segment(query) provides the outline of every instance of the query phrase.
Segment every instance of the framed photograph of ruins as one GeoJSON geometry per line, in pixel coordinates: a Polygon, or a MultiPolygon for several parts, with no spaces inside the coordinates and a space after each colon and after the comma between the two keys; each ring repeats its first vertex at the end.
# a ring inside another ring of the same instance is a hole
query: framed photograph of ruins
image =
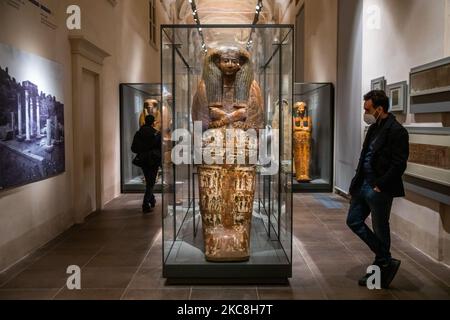
{"type": "Polygon", "coordinates": [[[411,113],[429,113],[450,112],[450,57],[411,69],[410,76],[410,87],[411,109],[411,113]]]}
{"type": "Polygon", "coordinates": [[[379,77],[381,78],[373,79],[371,82],[371,90],[379,90],[386,91],[386,85],[387,81],[386,81],[385,77],[379,77]]]}
{"type": "Polygon", "coordinates": [[[399,112],[406,113],[407,111],[407,105],[408,93],[407,91],[408,85],[406,81],[402,82],[391,84],[387,86],[387,94],[390,99],[390,111],[393,112],[399,112]]]}
{"type": "Polygon", "coordinates": [[[405,174],[417,178],[447,187],[450,187],[450,128],[433,128],[407,127],[410,137],[410,155],[408,163],[408,167],[405,174]]]}
{"type": "Polygon", "coordinates": [[[12,188],[43,180],[65,172],[65,149],[63,87],[63,69],[61,65],[33,54],[18,49],[5,44],[0,43],[0,190],[12,188]]]}

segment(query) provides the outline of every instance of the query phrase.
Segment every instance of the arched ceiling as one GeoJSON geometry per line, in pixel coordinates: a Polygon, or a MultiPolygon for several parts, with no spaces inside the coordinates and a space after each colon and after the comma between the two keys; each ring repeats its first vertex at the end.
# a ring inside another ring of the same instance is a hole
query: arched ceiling
{"type": "MultiPolygon", "coordinates": [[[[201,24],[250,24],[253,22],[257,0],[196,0],[197,9],[201,24]]],[[[263,0],[264,7],[260,15],[259,23],[264,24],[268,24],[279,23],[281,11],[287,7],[293,0],[263,0]]],[[[176,16],[173,22],[181,24],[190,24],[194,23],[191,10],[190,5],[188,0],[161,0],[165,8],[172,8],[176,16]]]]}
{"type": "MultiPolygon", "coordinates": [[[[257,2],[252,0],[198,0],[197,4],[197,8],[201,23],[204,24],[247,24],[252,23],[255,13],[255,7],[257,2]]],[[[260,20],[262,23],[267,22],[268,11],[265,7],[260,16],[260,20]]],[[[192,22],[192,16],[189,16],[192,22]]]]}
{"type": "MultiPolygon", "coordinates": [[[[195,0],[198,15],[201,25],[220,24],[237,24],[248,25],[252,24],[254,19],[258,0],[195,0]]],[[[245,46],[250,38],[251,28],[246,28],[238,30],[225,28],[215,29],[204,28],[203,32],[206,45],[209,47],[225,46],[232,43],[241,46],[245,46]]],[[[164,9],[172,23],[177,24],[196,24],[193,18],[191,6],[188,0],[160,0],[164,9]]],[[[289,6],[294,0],[263,0],[263,9],[260,14],[258,24],[280,24],[283,15],[289,6]]]]}

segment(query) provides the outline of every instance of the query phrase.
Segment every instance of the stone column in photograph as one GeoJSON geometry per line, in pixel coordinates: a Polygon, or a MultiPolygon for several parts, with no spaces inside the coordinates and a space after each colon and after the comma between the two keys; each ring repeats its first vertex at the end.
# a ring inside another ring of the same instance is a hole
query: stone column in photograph
{"type": "Polygon", "coordinates": [[[46,132],[46,144],[47,146],[51,146],[52,145],[51,132],[52,122],[50,118],[48,118],[46,123],[47,127],[46,132]]]}
{"type": "Polygon", "coordinates": [[[53,128],[54,132],[53,137],[54,135],[54,139],[57,143],[60,139],[59,135],[59,131],[58,118],[56,114],[53,118],[53,124],[54,124],[53,128]]]}
{"type": "Polygon", "coordinates": [[[42,137],[41,134],[40,114],[40,97],[38,94],[36,97],[36,136],[38,139],[42,137]]]}
{"type": "Polygon", "coordinates": [[[15,117],[14,112],[10,112],[11,121],[10,125],[11,123],[11,130],[14,134],[15,128],[15,117]]]}
{"type": "Polygon", "coordinates": [[[30,97],[28,88],[25,88],[25,133],[26,137],[25,139],[26,141],[30,141],[31,140],[30,127],[30,97]]]}
{"type": "Polygon", "coordinates": [[[34,138],[35,136],[35,121],[34,117],[35,101],[34,90],[30,90],[29,95],[29,110],[30,128],[30,138],[34,138]]]}
{"type": "Polygon", "coordinates": [[[17,125],[18,131],[17,135],[18,139],[22,139],[22,108],[21,97],[20,93],[17,93],[17,103],[18,121],[17,125]]]}

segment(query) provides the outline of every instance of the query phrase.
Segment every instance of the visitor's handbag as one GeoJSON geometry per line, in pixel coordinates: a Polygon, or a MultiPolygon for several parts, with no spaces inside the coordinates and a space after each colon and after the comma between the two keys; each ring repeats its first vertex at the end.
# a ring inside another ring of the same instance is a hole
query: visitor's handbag
{"type": "Polygon", "coordinates": [[[138,167],[142,167],[143,166],[143,162],[142,159],[139,154],[137,154],[132,161],[132,164],[138,167]]]}
{"type": "Polygon", "coordinates": [[[162,164],[162,160],[161,151],[157,149],[152,149],[150,152],[150,160],[153,166],[155,166],[160,167],[162,164]]]}

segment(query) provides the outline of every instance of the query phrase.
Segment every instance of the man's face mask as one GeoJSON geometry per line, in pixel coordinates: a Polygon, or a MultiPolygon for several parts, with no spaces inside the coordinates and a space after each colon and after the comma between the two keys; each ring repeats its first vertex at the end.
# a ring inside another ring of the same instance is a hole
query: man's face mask
{"type": "Polygon", "coordinates": [[[375,109],[374,113],[367,113],[367,111],[364,115],[364,119],[365,123],[369,125],[373,125],[373,124],[377,123],[377,122],[381,115],[381,110],[380,112],[378,107],[377,109],[375,109]]]}

